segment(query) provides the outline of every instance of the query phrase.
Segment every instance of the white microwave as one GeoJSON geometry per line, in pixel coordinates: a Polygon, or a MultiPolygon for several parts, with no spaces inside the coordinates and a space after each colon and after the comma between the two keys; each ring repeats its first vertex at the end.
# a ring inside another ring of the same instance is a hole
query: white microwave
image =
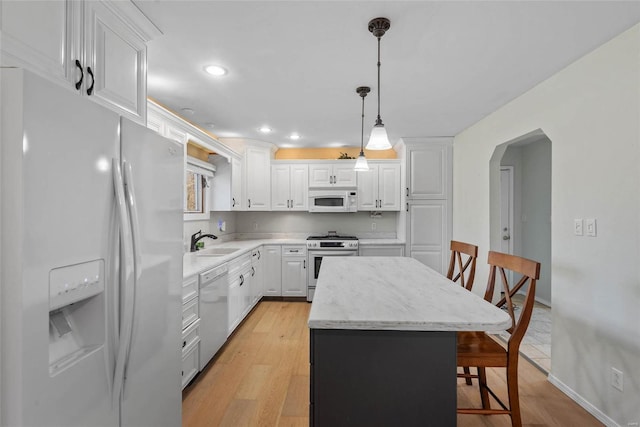
{"type": "Polygon", "coordinates": [[[335,190],[328,189],[324,190],[309,190],[309,212],[315,213],[340,212],[357,212],[357,192],[355,189],[351,190],[335,190]]]}

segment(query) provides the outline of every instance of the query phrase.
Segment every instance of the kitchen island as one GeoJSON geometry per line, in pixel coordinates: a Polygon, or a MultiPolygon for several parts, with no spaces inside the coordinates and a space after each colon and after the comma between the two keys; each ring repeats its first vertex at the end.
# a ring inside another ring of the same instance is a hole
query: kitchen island
{"type": "Polygon", "coordinates": [[[331,257],[323,261],[308,322],[310,329],[310,426],[456,426],[456,332],[465,330],[484,331],[500,331],[510,327],[511,320],[508,314],[449,280],[434,270],[411,258],[403,257],[331,257]]]}

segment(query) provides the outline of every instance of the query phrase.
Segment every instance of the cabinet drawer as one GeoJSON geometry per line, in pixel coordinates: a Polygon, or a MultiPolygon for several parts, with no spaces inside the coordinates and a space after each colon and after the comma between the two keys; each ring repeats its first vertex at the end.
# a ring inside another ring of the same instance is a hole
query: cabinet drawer
{"type": "Polygon", "coordinates": [[[183,281],[182,290],[182,300],[183,304],[189,301],[198,295],[198,276],[192,276],[183,281]]]}
{"type": "Polygon", "coordinates": [[[192,323],[199,317],[198,306],[198,300],[199,299],[195,298],[183,305],[182,322],[182,329],[184,329],[192,323]]]}
{"type": "Polygon", "coordinates": [[[199,331],[200,319],[198,319],[182,331],[182,341],[181,345],[183,358],[200,342],[199,331]]]}
{"type": "Polygon", "coordinates": [[[304,246],[283,246],[282,249],[282,256],[306,256],[306,247],[304,246]]]}
{"type": "Polygon", "coordinates": [[[240,256],[229,262],[229,273],[230,277],[237,275],[240,271],[244,271],[250,269],[251,261],[251,253],[247,253],[240,256]]]}
{"type": "Polygon", "coordinates": [[[183,357],[182,362],[182,389],[184,389],[195,376],[198,372],[199,360],[199,342],[183,357]]]}

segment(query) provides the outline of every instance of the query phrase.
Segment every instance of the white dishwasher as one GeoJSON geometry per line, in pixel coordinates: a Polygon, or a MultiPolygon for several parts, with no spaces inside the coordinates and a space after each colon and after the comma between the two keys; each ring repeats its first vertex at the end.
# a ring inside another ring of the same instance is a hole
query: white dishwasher
{"type": "Polygon", "coordinates": [[[200,323],[200,370],[203,369],[225,342],[227,337],[228,317],[228,268],[227,263],[199,274],[199,286],[200,296],[199,301],[200,323]]]}

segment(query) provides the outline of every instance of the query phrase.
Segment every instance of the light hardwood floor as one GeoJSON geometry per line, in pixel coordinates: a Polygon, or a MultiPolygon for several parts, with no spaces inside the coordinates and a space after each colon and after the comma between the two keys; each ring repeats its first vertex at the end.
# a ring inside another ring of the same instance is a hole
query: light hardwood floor
{"type": "MultiPolygon", "coordinates": [[[[289,302],[267,301],[259,304],[236,331],[218,355],[183,392],[183,427],[220,426],[308,426],[309,370],[308,360],[309,350],[309,334],[307,323],[310,304],[303,302],[289,302]]],[[[585,427],[603,425],[546,380],[546,376],[521,357],[520,364],[520,392],[524,426],[578,426],[585,427]]],[[[458,426],[510,426],[509,416],[496,416],[458,415],[458,426]]],[[[467,387],[461,379],[458,384],[458,400],[461,405],[480,403],[476,385],[467,387]]],[[[503,370],[488,370],[489,380],[500,397],[506,396],[506,386],[503,370]]],[[[430,425],[426,419],[425,426],[430,425]]]]}

